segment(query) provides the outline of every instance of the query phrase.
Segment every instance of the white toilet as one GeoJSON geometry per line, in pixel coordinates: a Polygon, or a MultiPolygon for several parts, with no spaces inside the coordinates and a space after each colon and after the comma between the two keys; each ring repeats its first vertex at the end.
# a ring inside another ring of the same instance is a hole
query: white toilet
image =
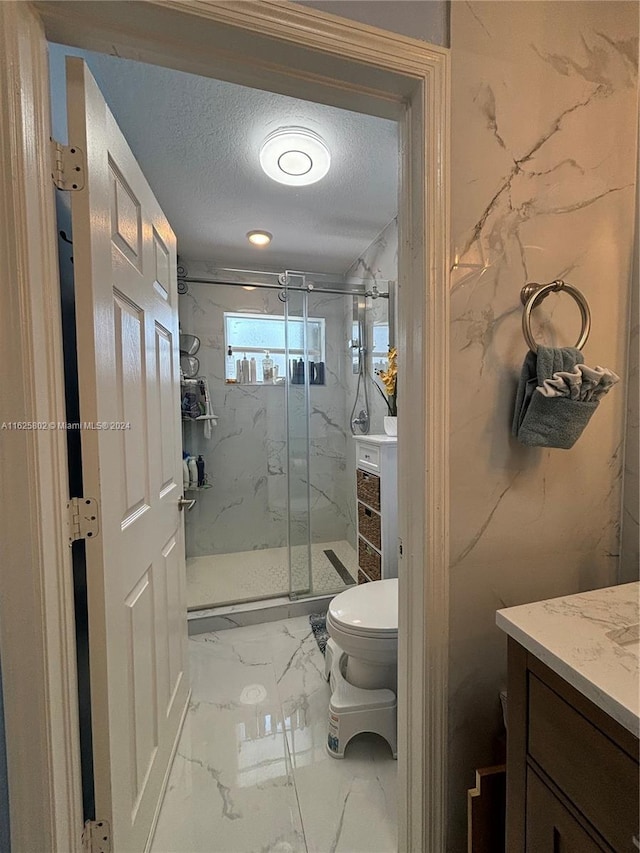
{"type": "Polygon", "coordinates": [[[327,615],[327,629],[331,639],[327,645],[326,674],[331,683],[332,694],[329,712],[328,752],[335,757],[343,757],[345,747],[351,738],[360,732],[376,732],[389,742],[394,758],[397,754],[396,715],[398,611],[398,582],[396,578],[372,582],[356,586],[338,595],[331,601],[327,615]]]}

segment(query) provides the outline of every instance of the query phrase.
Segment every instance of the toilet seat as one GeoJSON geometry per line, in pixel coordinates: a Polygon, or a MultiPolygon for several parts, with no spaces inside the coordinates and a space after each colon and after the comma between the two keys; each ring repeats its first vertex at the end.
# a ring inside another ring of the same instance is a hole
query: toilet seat
{"type": "Polygon", "coordinates": [[[398,617],[397,605],[398,584],[397,578],[372,582],[352,588],[336,596],[329,605],[326,624],[329,635],[347,655],[346,681],[357,687],[370,688],[384,687],[395,690],[397,681],[398,617]]]}
{"type": "Polygon", "coordinates": [[[343,634],[364,639],[397,639],[398,627],[398,579],[394,578],[358,585],[335,596],[328,607],[327,622],[343,634]]]}

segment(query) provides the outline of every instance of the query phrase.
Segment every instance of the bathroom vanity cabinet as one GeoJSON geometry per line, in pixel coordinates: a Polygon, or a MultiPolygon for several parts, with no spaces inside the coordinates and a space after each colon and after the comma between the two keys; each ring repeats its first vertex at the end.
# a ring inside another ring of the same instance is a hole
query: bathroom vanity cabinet
{"type": "Polygon", "coordinates": [[[587,853],[594,851],[635,851],[633,839],[638,837],[639,784],[638,739],[515,641],[509,640],[507,805],[507,850],[512,851],[587,853]]]}
{"type": "Polygon", "coordinates": [[[631,584],[499,611],[497,622],[508,634],[507,741],[507,852],[521,853],[596,853],[633,853],[640,848],[639,812],[640,808],[638,717],[638,584],[631,584]]]}
{"type": "Polygon", "coordinates": [[[397,577],[397,438],[384,435],[370,435],[356,440],[357,541],[358,545],[358,583],[397,577]]]}

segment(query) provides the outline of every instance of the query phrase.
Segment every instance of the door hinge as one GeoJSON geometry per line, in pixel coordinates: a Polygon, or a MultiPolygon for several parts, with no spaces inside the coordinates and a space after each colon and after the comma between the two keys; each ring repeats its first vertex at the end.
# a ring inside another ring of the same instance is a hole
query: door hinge
{"type": "Polygon", "coordinates": [[[65,146],[51,138],[50,143],[51,169],[53,181],[58,189],[69,191],[77,191],[84,188],[85,174],[85,162],[83,152],[76,146],[65,146]]]}
{"type": "Polygon", "coordinates": [[[112,848],[110,826],[108,822],[103,820],[97,821],[86,821],[84,827],[82,838],[82,850],[86,853],[111,853],[112,848]]]}
{"type": "Polygon", "coordinates": [[[67,529],[69,545],[80,539],[95,538],[99,532],[98,517],[98,503],[96,499],[76,497],[67,502],[67,529]]]}

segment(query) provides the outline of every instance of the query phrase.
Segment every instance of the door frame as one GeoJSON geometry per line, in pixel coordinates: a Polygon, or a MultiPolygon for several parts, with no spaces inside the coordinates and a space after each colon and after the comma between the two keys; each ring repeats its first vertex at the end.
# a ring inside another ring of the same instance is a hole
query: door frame
{"type": "MultiPolygon", "coordinates": [[[[448,581],[449,484],[448,451],[449,386],[449,50],[280,0],[156,0],[127,3],[126,19],[121,2],[18,2],[0,3],[0,158],[0,197],[6,224],[0,232],[0,271],[4,273],[0,301],[0,383],[11,392],[0,397],[0,421],[64,422],[64,386],[53,192],[48,158],[49,96],[45,38],[162,65],[398,120],[401,128],[399,283],[400,400],[406,400],[407,413],[401,420],[399,451],[399,531],[401,540],[399,622],[399,851],[438,851],[445,850],[447,779],[448,581]]],[[[70,554],[65,540],[66,441],[63,429],[0,432],[4,516],[0,520],[5,560],[0,617],[13,849],[80,850],[81,809],[70,554]]]]}

